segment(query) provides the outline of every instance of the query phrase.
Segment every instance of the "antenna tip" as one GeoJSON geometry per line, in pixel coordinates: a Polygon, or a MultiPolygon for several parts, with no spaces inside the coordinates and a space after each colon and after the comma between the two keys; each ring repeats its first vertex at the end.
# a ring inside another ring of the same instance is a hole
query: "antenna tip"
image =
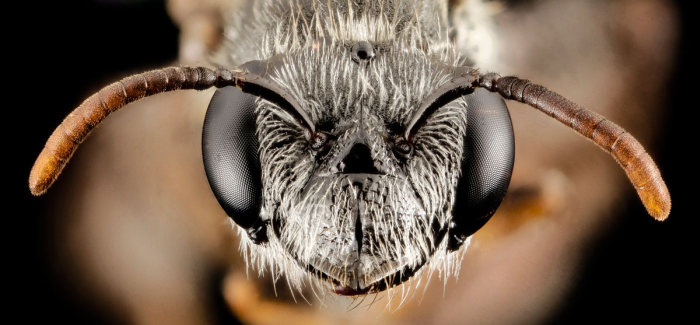
{"type": "Polygon", "coordinates": [[[671,201],[670,194],[665,184],[661,181],[663,183],[656,186],[647,186],[638,189],[638,193],[641,200],[647,211],[652,217],[658,221],[663,221],[667,219],[670,213],[671,207],[671,201]]]}
{"type": "Polygon", "coordinates": [[[37,159],[30,173],[28,183],[30,192],[35,196],[39,196],[45,193],[51,186],[60,172],[63,166],[55,156],[47,155],[43,152],[42,152],[37,159]]]}

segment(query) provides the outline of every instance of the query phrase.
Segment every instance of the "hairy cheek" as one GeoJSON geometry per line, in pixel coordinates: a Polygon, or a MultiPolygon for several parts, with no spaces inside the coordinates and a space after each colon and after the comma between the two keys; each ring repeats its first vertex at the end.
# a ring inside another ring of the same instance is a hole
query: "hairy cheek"
{"type": "Polygon", "coordinates": [[[446,137],[432,137],[416,137],[416,152],[408,167],[408,177],[425,210],[430,215],[439,216],[439,223],[445,223],[444,218],[452,203],[459,172],[459,159],[461,155],[461,148],[449,144],[457,141],[446,137]]]}
{"type": "Polygon", "coordinates": [[[303,190],[304,186],[311,176],[314,164],[312,155],[309,151],[305,140],[294,139],[291,141],[285,141],[285,145],[276,147],[265,152],[261,152],[261,161],[263,172],[263,198],[266,206],[265,210],[271,212],[273,216],[279,214],[277,209],[285,209],[289,210],[294,203],[299,199],[300,194],[303,190]]]}

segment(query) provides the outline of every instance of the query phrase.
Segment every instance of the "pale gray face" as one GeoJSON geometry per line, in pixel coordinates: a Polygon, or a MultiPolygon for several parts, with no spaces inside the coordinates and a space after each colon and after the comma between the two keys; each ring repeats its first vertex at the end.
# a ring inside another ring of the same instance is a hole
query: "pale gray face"
{"type": "Polygon", "coordinates": [[[404,281],[428,261],[441,243],[451,216],[466,124],[466,104],[460,99],[443,106],[429,116],[411,137],[412,151],[408,156],[396,148],[395,141],[403,132],[423,99],[449,79],[450,71],[424,51],[401,44],[375,44],[376,56],[371,61],[357,63],[352,60],[349,42],[324,43],[287,54],[270,76],[303,106],[298,108],[309,115],[317,129],[327,134],[327,142],[314,148],[307,139],[308,131],[289,112],[265,101],[259,101],[257,120],[263,181],[263,217],[271,220],[270,237],[302,268],[333,282],[340,294],[354,294],[383,289],[404,281]]]}

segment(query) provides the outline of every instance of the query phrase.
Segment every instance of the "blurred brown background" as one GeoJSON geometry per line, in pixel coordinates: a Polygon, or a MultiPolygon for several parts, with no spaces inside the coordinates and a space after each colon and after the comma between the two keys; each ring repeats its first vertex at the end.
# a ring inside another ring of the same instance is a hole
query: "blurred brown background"
{"type": "Polygon", "coordinates": [[[4,28],[10,37],[5,50],[18,56],[11,61],[12,98],[7,99],[10,123],[26,128],[9,132],[5,138],[14,142],[6,160],[11,161],[7,221],[5,247],[11,258],[4,263],[13,311],[27,321],[114,323],[233,323],[241,321],[276,322],[260,315],[282,315],[287,322],[316,322],[461,323],[465,322],[528,323],[576,321],[676,319],[691,315],[691,301],[681,298],[698,279],[690,264],[696,254],[690,233],[697,224],[689,196],[693,192],[689,154],[681,150],[694,147],[688,112],[693,110],[691,83],[695,54],[690,48],[694,24],[686,3],[655,0],[605,1],[511,1],[508,7],[493,7],[499,43],[494,69],[531,78],[608,117],[631,130],[653,154],[670,188],[674,204],[669,220],[661,224],[648,217],[618,167],[592,144],[528,108],[510,104],[516,135],[516,169],[508,200],[487,227],[480,232],[465,259],[459,281],[451,280],[444,294],[441,282],[434,278],[421,304],[419,297],[395,313],[383,312],[385,301],[345,313],[348,301],[332,302],[325,310],[291,302],[284,284],[278,284],[281,298],[274,298],[268,280],[245,279],[234,237],[207,186],[198,152],[203,114],[211,92],[156,97],[114,115],[85,143],[56,187],[46,197],[32,198],[25,186],[29,168],[50,132],[72,108],[93,91],[121,76],[178,61],[195,62],[212,39],[198,45],[201,35],[217,34],[208,24],[211,13],[171,7],[171,12],[186,12],[173,22],[162,1],[112,1],[41,4],[6,11],[20,15],[22,23],[4,28]]]}

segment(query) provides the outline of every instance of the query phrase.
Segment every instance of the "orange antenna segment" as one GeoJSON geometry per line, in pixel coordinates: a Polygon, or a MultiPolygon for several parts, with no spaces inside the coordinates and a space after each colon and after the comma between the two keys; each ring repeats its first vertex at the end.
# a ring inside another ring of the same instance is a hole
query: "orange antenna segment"
{"type": "Polygon", "coordinates": [[[170,67],[133,75],[107,86],[91,96],[67,116],[51,135],[37,159],[30,173],[29,186],[31,193],[35,195],[41,195],[51,186],[63,169],[77,148],[94,128],[111,113],[136,100],[159,93],[180,89],[206,89],[213,86],[220,87],[237,84],[240,75],[227,70],[212,70],[208,68],[170,67]]]}
{"type": "Polygon", "coordinates": [[[488,74],[481,76],[478,85],[498,93],[503,97],[530,105],[568,126],[595,143],[600,147],[611,154],[624,170],[639,196],[647,211],[651,216],[660,221],[664,220],[668,217],[671,207],[671,201],[670,194],[658,168],[650,156],[639,142],[630,134],[622,128],[599,114],[592,112],[576,104],[562,96],[540,85],[534,84],[527,80],[514,77],[501,77],[496,74],[488,74]]]}

